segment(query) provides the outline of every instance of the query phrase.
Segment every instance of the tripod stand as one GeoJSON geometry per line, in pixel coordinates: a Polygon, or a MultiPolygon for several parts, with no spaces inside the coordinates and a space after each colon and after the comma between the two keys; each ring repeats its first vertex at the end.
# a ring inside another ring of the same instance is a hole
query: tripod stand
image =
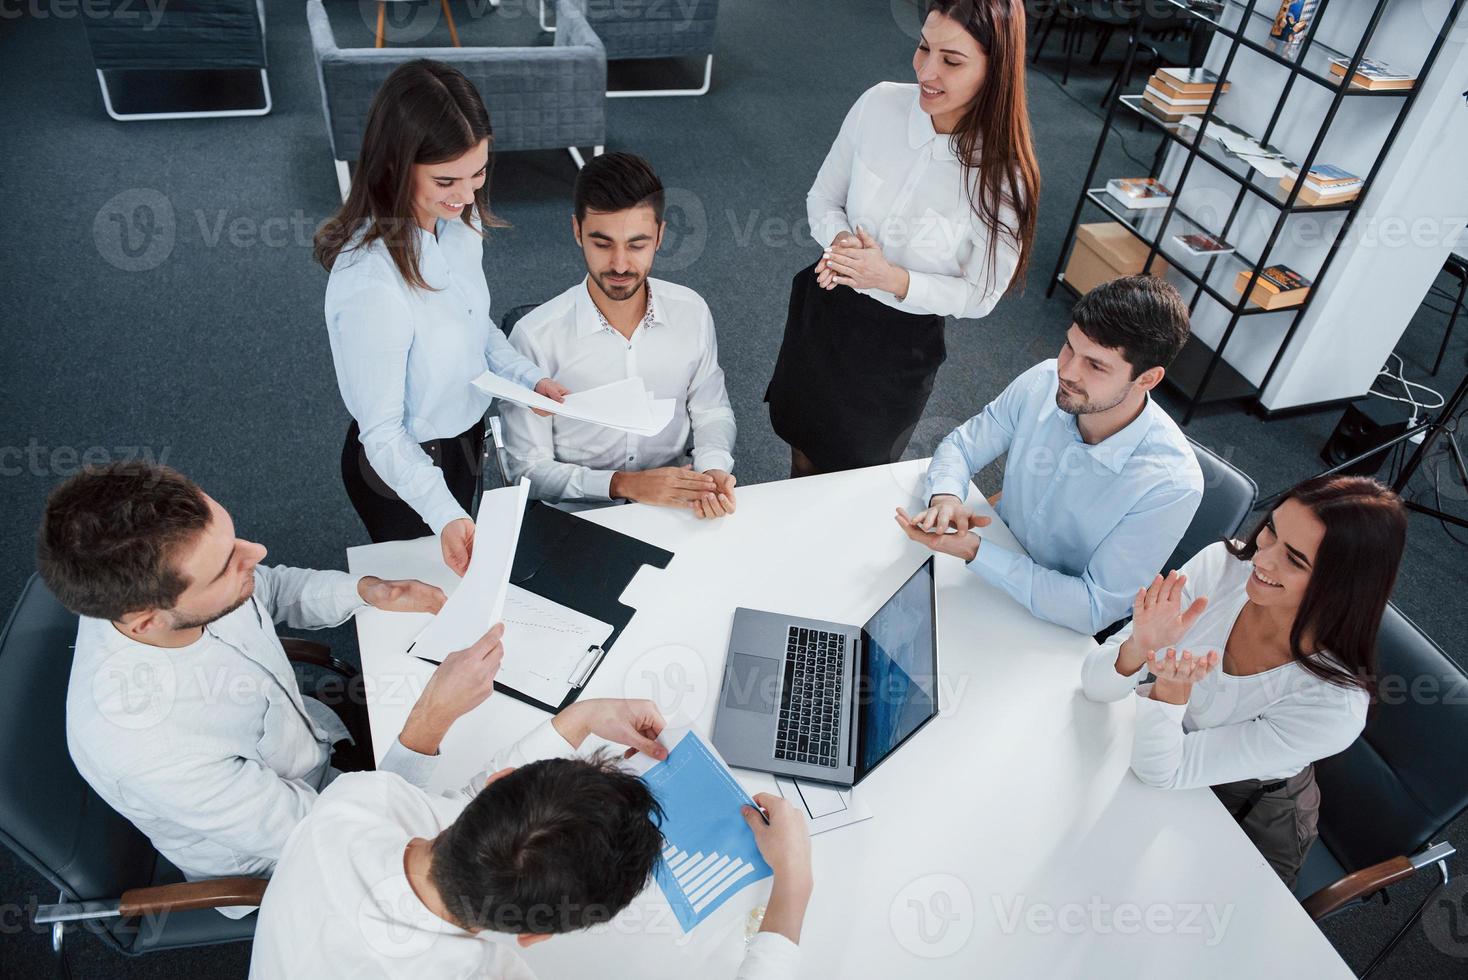
{"type": "MultiPolygon", "coordinates": [[[[1456,415],[1468,392],[1468,374],[1465,375],[1438,414],[1431,419],[1418,424],[1397,436],[1323,472],[1318,476],[1329,476],[1347,469],[1368,458],[1412,439],[1421,433],[1421,440],[1392,485],[1392,489],[1400,495],[1439,437],[1446,435],[1450,452],[1463,485],[1468,491],[1468,464],[1454,436],[1456,429],[1456,415]]],[[[1468,519],[1447,513],[1438,508],[1402,498],[1407,508],[1468,529],[1468,519]]]]}

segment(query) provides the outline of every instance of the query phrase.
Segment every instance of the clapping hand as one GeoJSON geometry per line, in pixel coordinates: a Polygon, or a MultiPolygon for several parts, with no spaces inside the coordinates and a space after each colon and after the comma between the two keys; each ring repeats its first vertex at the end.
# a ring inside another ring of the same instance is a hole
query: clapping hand
{"type": "Polygon", "coordinates": [[[818,284],[822,289],[830,290],[836,288],[835,273],[829,266],[828,259],[830,252],[830,248],[847,245],[860,245],[859,239],[850,232],[843,231],[838,233],[833,239],[831,245],[824,253],[821,259],[817,261],[815,268],[818,284]]]}
{"type": "Polygon", "coordinates": [[[719,518],[735,513],[735,501],[734,488],[737,482],[736,477],[726,471],[717,469],[710,469],[703,472],[715,481],[716,487],[713,491],[706,492],[702,498],[694,502],[693,509],[698,519],[719,518]]]}
{"type": "Polygon", "coordinates": [[[1135,642],[1139,653],[1146,655],[1174,645],[1181,641],[1203,613],[1208,603],[1207,597],[1198,597],[1184,611],[1182,604],[1186,576],[1175,570],[1164,577],[1158,574],[1150,586],[1139,590],[1134,603],[1131,639],[1135,642]]]}
{"type": "Polygon", "coordinates": [[[834,284],[850,286],[854,289],[878,289],[902,295],[906,293],[906,274],[887,260],[875,239],[865,229],[857,228],[857,241],[833,242],[832,247],[824,253],[823,259],[828,269],[833,273],[832,280],[834,284]]]}
{"type": "Polygon", "coordinates": [[[1192,686],[1203,679],[1221,660],[1217,650],[1196,658],[1190,651],[1184,650],[1180,655],[1176,649],[1169,647],[1164,656],[1159,656],[1159,651],[1148,653],[1146,661],[1149,670],[1156,678],[1151,692],[1153,699],[1175,704],[1186,704],[1190,697],[1192,686]]]}
{"type": "Polygon", "coordinates": [[[970,530],[987,525],[990,519],[976,515],[962,508],[949,519],[954,522],[963,522],[964,527],[956,533],[947,533],[943,524],[936,524],[937,530],[931,531],[925,530],[901,508],[897,508],[895,518],[897,523],[911,540],[919,542],[936,552],[961,558],[966,562],[972,561],[980,548],[981,538],[970,530]]]}

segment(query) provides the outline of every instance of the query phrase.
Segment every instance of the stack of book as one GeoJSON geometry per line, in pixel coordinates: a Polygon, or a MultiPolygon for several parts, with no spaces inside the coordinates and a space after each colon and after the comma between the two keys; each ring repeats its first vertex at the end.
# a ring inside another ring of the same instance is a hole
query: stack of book
{"type": "MultiPolygon", "coordinates": [[[[1220,83],[1219,77],[1215,72],[1201,68],[1161,68],[1149,78],[1143,96],[1143,105],[1149,112],[1166,121],[1177,121],[1189,115],[1198,115],[1204,112],[1220,83]]],[[[1228,91],[1228,82],[1222,82],[1221,91],[1228,91]]]]}
{"type": "Polygon", "coordinates": [[[1106,192],[1129,209],[1147,209],[1167,206],[1172,197],[1172,191],[1153,177],[1141,178],[1115,178],[1107,181],[1106,192]]]}
{"type": "MultiPolygon", "coordinates": [[[[1355,87],[1371,91],[1411,89],[1415,84],[1416,76],[1396,71],[1384,63],[1363,57],[1350,82],[1355,87]]],[[[1344,79],[1350,64],[1350,57],[1331,57],[1329,71],[1335,78],[1344,79]]]]}
{"type": "MultiPolygon", "coordinates": [[[[1262,270],[1248,298],[1258,307],[1268,310],[1273,310],[1298,305],[1303,302],[1312,284],[1310,280],[1284,265],[1273,265],[1262,270]]],[[[1252,274],[1252,269],[1239,270],[1234,283],[1235,292],[1243,293],[1252,274]]]]}
{"type": "MultiPolygon", "coordinates": [[[[1362,178],[1334,165],[1322,164],[1311,168],[1297,198],[1298,202],[1311,206],[1348,202],[1358,196],[1364,184],[1362,178]]],[[[1280,186],[1287,192],[1293,188],[1298,174],[1296,169],[1281,179],[1280,186]]]]}

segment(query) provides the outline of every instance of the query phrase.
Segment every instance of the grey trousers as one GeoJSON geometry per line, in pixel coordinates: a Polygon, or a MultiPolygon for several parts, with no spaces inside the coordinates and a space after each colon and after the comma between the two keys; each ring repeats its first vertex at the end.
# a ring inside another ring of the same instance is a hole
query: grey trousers
{"type": "Polygon", "coordinates": [[[1317,836],[1320,793],[1312,765],[1284,781],[1245,780],[1212,787],[1213,791],[1287,886],[1293,886],[1306,854],[1317,836]]]}

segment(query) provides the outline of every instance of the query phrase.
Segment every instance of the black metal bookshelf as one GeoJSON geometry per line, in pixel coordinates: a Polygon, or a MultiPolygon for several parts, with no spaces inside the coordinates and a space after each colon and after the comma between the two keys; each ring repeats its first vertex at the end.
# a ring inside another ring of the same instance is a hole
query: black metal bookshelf
{"type": "MultiPolygon", "coordinates": [[[[1186,294],[1191,288],[1190,313],[1205,296],[1225,309],[1229,317],[1215,349],[1194,335],[1167,373],[1166,382],[1188,401],[1182,424],[1187,425],[1200,405],[1222,402],[1257,402],[1278,367],[1314,297],[1321,291],[1333,260],[1366,197],[1450,31],[1467,0],[1453,0],[1410,89],[1368,89],[1345,82],[1355,74],[1391,0],[1377,0],[1353,53],[1339,52],[1314,39],[1330,1],[1320,0],[1304,40],[1288,55],[1275,48],[1269,35],[1278,0],[1230,0],[1193,6],[1182,0],[1165,1],[1207,24],[1229,42],[1217,74],[1220,80],[1194,126],[1162,119],[1144,107],[1141,95],[1119,95],[1108,102],[1105,120],[1046,295],[1050,296],[1058,284],[1075,293],[1063,275],[1085,207],[1097,208],[1149,248],[1143,271],[1152,272],[1159,257],[1167,264],[1165,275],[1186,294]],[[1348,101],[1390,99],[1399,102],[1388,131],[1357,195],[1349,201],[1311,206],[1299,200],[1302,178],[1285,191],[1277,178],[1265,176],[1243,160],[1210,149],[1204,134],[1214,125],[1248,128],[1216,116],[1217,103],[1226,83],[1246,84],[1229,76],[1241,48],[1260,55],[1287,69],[1281,94],[1258,140],[1267,148],[1296,83],[1302,80],[1330,91],[1332,97],[1298,172],[1306,175],[1314,165],[1337,114],[1348,101]],[[1149,176],[1158,177],[1169,147],[1181,148],[1181,162],[1166,208],[1128,209],[1096,184],[1096,172],[1119,116],[1161,135],[1149,176]],[[1296,305],[1266,311],[1249,299],[1290,216],[1303,213],[1343,215],[1305,297],[1296,305]],[[1239,251],[1203,258],[1164,245],[1171,235],[1198,231],[1227,242],[1246,199],[1261,200],[1278,212],[1263,248],[1252,258],[1239,251]],[[1242,317],[1269,314],[1289,320],[1261,383],[1254,386],[1222,357],[1242,317]],[[1190,172],[1199,159],[1237,185],[1232,205],[1220,230],[1211,229],[1178,206],[1190,172]],[[1332,57],[1350,59],[1343,78],[1329,72],[1332,57]],[[1241,271],[1249,275],[1241,294],[1233,286],[1241,271]]],[[[1135,61],[1141,33],[1132,31],[1123,75],[1135,61]]]]}

